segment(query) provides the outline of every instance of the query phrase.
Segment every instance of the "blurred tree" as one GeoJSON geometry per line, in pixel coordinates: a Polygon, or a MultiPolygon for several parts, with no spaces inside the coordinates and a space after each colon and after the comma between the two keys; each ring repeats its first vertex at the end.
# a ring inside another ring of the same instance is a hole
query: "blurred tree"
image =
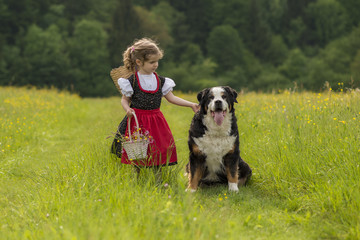
{"type": "Polygon", "coordinates": [[[158,4],[160,3],[158,2],[166,2],[162,0],[133,0],[133,3],[136,5],[144,7],[148,9],[149,9],[154,6],[158,4]]]}
{"type": "MultiPolygon", "coordinates": [[[[71,81],[75,87],[77,78],[85,82],[92,77],[85,77],[88,69],[79,62],[95,62],[100,59],[109,66],[98,64],[103,69],[91,74],[102,77],[100,71],[105,74],[109,85],[108,72],[110,68],[119,66],[122,62],[122,53],[135,39],[146,36],[155,38],[166,53],[159,68],[159,72],[177,73],[176,81],[179,88],[186,90],[215,83],[232,85],[238,88],[256,89],[260,87],[271,89],[271,83],[276,87],[286,85],[284,79],[297,82],[306,88],[319,90],[323,83],[323,79],[349,81],[356,71],[356,63],[360,42],[359,14],[360,0],[250,0],[229,0],[225,1],[203,0],[196,1],[190,0],[179,1],[175,0],[80,0],[76,1],[64,0],[0,0],[0,84],[25,84],[29,82],[42,84],[58,84],[64,87],[71,81]],[[79,34],[75,35],[75,29],[85,19],[95,23],[96,28],[107,32],[109,37],[105,47],[99,42],[99,50],[106,52],[97,58],[92,57],[95,53],[88,50],[93,43],[87,43],[94,37],[89,33],[85,33],[89,38],[80,40],[79,34]],[[45,83],[39,78],[52,74],[52,78],[44,78],[45,83]],[[44,43],[44,52],[40,53],[40,43],[44,43]],[[61,74],[50,66],[65,70],[61,74]],[[55,76],[65,76],[60,80],[55,80],[55,76]],[[76,65],[70,70],[69,62],[76,65]],[[297,48],[302,54],[295,54],[297,48]],[[47,62],[40,59],[52,59],[47,62]],[[305,64],[305,71],[301,71],[305,64]],[[40,28],[30,27],[34,25],[40,28]]],[[[93,92],[81,93],[90,96],[97,91],[107,94],[108,90],[102,89],[94,83],[93,92]]],[[[82,91],[83,87],[79,87],[76,91],[82,91]]]]}
{"type": "Polygon", "coordinates": [[[309,4],[305,12],[305,23],[307,27],[307,31],[306,33],[307,39],[307,43],[313,45],[318,45],[323,47],[332,40],[344,34],[348,31],[349,27],[348,17],[346,12],[344,8],[335,0],[320,0],[309,4]]]}
{"type": "Polygon", "coordinates": [[[235,65],[233,69],[226,71],[222,74],[217,77],[219,84],[228,85],[232,86],[236,89],[249,89],[254,90],[254,84],[253,80],[256,79],[261,72],[262,68],[260,61],[247,49],[243,49],[242,54],[243,64],[235,65]]]}
{"type": "Polygon", "coordinates": [[[305,36],[306,26],[301,16],[296,18],[292,19],[291,20],[289,24],[289,29],[286,35],[285,34],[285,39],[286,39],[289,46],[292,47],[297,47],[295,46],[303,47],[305,44],[305,36]]]}
{"type": "MultiPolygon", "coordinates": [[[[246,49],[245,48],[243,57],[244,61],[244,64],[243,69],[245,73],[247,82],[244,82],[246,88],[250,89],[253,87],[252,84],[253,80],[256,79],[259,74],[263,71],[263,67],[259,59],[255,57],[253,53],[250,51],[246,49]]],[[[243,87],[245,86],[240,86],[243,87]]]]}
{"type": "Polygon", "coordinates": [[[317,57],[319,57],[329,64],[329,66],[337,72],[348,72],[350,68],[349,67],[351,62],[354,58],[357,53],[358,49],[360,49],[360,27],[356,28],[351,33],[336,40],[327,45],[319,54],[317,57]]]}
{"type": "Polygon", "coordinates": [[[173,79],[176,83],[176,90],[179,90],[187,92],[196,92],[206,87],[215,86],[219,84],[218,82],[214,80],[213,76],[216,64],[209,59],[205,59],[204,61],[196,63],[197,64],[192,64],[188,62],[180,62],[177,64],[170,62],[164,63],[165,68],[161,72],[162,76],[167,76],[173,79]]]}
{"type": "Polygon", "coordinates": [[[15,44],[19,34],[24,34],[26,29],[32,24],[36,23],[36,19],[39,18],[40,9],[33,8],[31,4],[38,5],[35,0],[21,0],[17,1],[7,0],[1,0],[0,4],[1,14],[1,19],[0,30],[4,35],[8,44],[15,44]]]}
{"type": "Polygon", "coordinates": [[[213,6],[211,9],[211,17],[209,21],[209,25],[210,29],[212,29],[220,25],[230,25],[237,30],[242,38],[246,37],[248,21],[247,16],[249,9],[249,5],[250,7],[249,1],[237,0],[228,0],[226,1],[213,1],[213,6]]]}
{"type": "Polygon", "coordinates": [[[331,46],[330,46],[326,48],[326,51],[323,50],[317,57],[320,57],[334,72],[341,73],[349,73],[350,67],[350,65],[352,58],[350,55],[338,48],[331,46]]]}
{"type": "Polygon", "coordinates": [[[163,18],[163,22],[167,25],[163,26],[166,27],[168,32],[169,31],[171,27],[172,28],[176,21],[180,13],[168,3],[164,1],[163,1],[155,5],[151,8],[151,11],[154,16],[154,17],[158,17],[163,18]]]}
{"type": "Polygon", "coordinates": [[[108,60],[108,54],[106,46],[107,40],[107,35],[99,22],[92,20],[83,20],[76,24],[73,36],[70,42],[70,47],[69,49],[71,58],[72,72],[72,84],[76,92],[80,93],[81,96],[93,97],[94,96],[108,96],[114,93],[115,89],[109,75],[110,68],[108,60]]]}
{"type": "Polygon", "coordinates": [[[114,6],[115,10],[112,17],[111,24],[109,31],[110,36],[108,42],[108,51],[110,56],[110,62],[112,67],[117,67],[122,64],[122,53],[126,50],[127,46],[133,42],[135,38],[141,37],[140,26],[140,20],[132,4],[132,0],[118,0],[114,6]]]}
{"type": "Polygon", "coordinates": [[[338,48],[340,49],[353,58],[356,54],[358,49],[360,49],[360,40],[359,42],[360,36],[360,26],[357,26],[359,27],[353,29],[353,30],[350,34],[342,36],[342,37],[335,40],[330,43],[327,47],[331,47],[338,48]]]}
{"type": "Polygon", "coordinates": [[[172,45],[172,47],[176,47],[177,45],[185,42],[193,42],[191,39],[190,28],[188,24],[187,26],[186,20],[186,16],[181,12],[177,11],[173,14],[172,18],[174,19],[171,22],[171,34],[173,37],[176,43],[172,45]]]}
{"type": "Polygon", "coordinates": [[[351,72],[351,77],[353,81],[354,82],[350,84],[354,85],[351,87],[355,87],[355,86],[359,87],[360,85],[360,49],[359,49],[350,66],[351,72]]]}
{"type": "Polygon", "coordinates": [[[292,82],[297,82],[298,86],[304,87],[304,78],[305,78],[307,74],[308,66],[307,64],[308,60],[305,55],[304,55],[300,49],[295,49],[291,50],[287,59],[285,60],[283,64],[278,67],[279,72],[292,82]]]}
{"type": "Polygon", "coordinates": [[[230,71],[225,72],[223,75],[218,76],[218,81],[220,85],[226,85],[238,90],[248,88],[247,84],[248,80],[248,79],[246,75],[246,71],[244,68],[244,66],[241,66],[237,65],[230,71]]]}
{"type": "Polygon", "coordinates": [[[265,56],[265,51],[270,47],[272,39],[272,34],[269,26],[266,22],[263,16],[261,6],[259,3],[259,0],[251,0],[250,8],[247,15],[247,31],[245,36],[244,34],[244,43],[248,46],[255,56],[262,58],[265,56]]]}
{"type": "Polygon", "coordinates": [[[8,74],[7,66],[6,66],[7,64],[4,58],[0,58],[0,85],[7,85],[9,83],[8,74]]]}
{"type": "Polygon", "coordinates": [[[139,19],[141,36],[145,36],[150,37],[160,43],[162,47],[169,45],[173,43],[173,39],[170,33],[170,23],[163,17],[163,13],[167,11],[171,11],[172,9],[170,5],[161,5],[163,6],[153,8],[153,11],[149,11],[144,8],[137,6],[135,10],[139,19]]]}
{"type": "Polygon", "coordinates": [[[360,22],[360,17],[359,19],[360,13],[360,1],[358,0],[337,0],[343,7],[346,11],[349,17],[349,21],[352,26],[359,26],[360,22]]]}
{"type": "Polygon", "coordinates": [[[17,84],[21,85],[26,84],[26,82],[24,78],[25,65],[24,60],[21,54],[20,48],[16,46],[2,45],[1,52],[0,60],[1,62],[0,81],[0,85],[12,85],[17,84]],[[24,67],[19,67],[19,66],[23,66],[24,67]]]}
{"type": "Polygon", "coordinates": [[[158,39],[165,48],[170,45],[173,45],[174,39],[179,43],[185,42],[189,42],[189,38],[183,32],[186,31],[187,27],[185,23],[185,18],[184,14],[178,11],[168,3],[163,1],[151,8],[151,15],[154,20],[154,24],[157,24],[166,29],[166,34],[170,36],[166,38],[170,40],[165,41],[160,38],[158,39]]]}
{"type": "Polygon", "coordinates": [[[66,53],[66,46],[57,26],[51,25],[48,29],[44,30],[33,24],[29,29],[24,40],[24,50],[23,55],[25,63],[22,67],[23,73],[22,78],[17,78],[14,84],[29,84],[37,86],[53,86],[61,88],[65,88],[69,85],[68,81],[69,59],[66,53]]]}
{"type": "MultiPolygon", "coordinates": [[[[0,0],[0,23],[1,21],[0,28],[0,46],[3,46],[6,42],[6,40],[9,36],[11,31],[10,30],[9,24],[10,22],[10,13],[7,6],[4,1],[6,0],[0,0]]],[[[0,50],[1,52],[1,48],[0,50]]]]}
{"type": "MultiPolygon", "coordinates": [[[[162,19],[159,25],[167,28],[167,33],[171,38],[171,45],[169,41],[165,42],[159,39],[162,47],[166,50],[165,54],[164,61],[171,61],[177,63],[180,61],[187,61],[188,59],[185,60],[181,55],[183,55],[184,51],[188,51],[189,45],[193,44],[191,40],[191,36],[188,34],[183,34],[189,32],[189,26],[185,23],[186,17],[184,14],[180,12],[168,3],[164,1],[162,1],[151,9],[152,14],[154,18],[158,18],[162,19]]],[[[202,56],[203,54],[200,48],[194,51],[202,56]],[[201,52],[197,52],[200,49],[201,52]]],[[[195,44],[193,46],[197,45],[196,49],[200,45],[195,44]]],[[[160,69],[162,66],[160,64],[160,69]]]]}
{"type": "Polygon", "coordinates": [[[217,72],[220,74],[232,69],[236,66],[244,64],[243,53],[244,55],[244,46],[242,40],[239,36],[238,32],[230,25],[223,25],[216,27],[212,30],[208,39],[207,46],[208,54],[212,59],[218,66],[217,72]]]}
{"type": "Polygon", "coordinates": [[[95,20],[101,22],[103,25],[104,29],[109,30],[111,26],[111,20],[115,11],[115,7],[118,1],[119,0],[93,0],[92,4],[93,6],[89,12],[83,17],[81,18],[85,18],[91,20],[95,20]]]}
{"type": "Polygon", "coordinates": [[[70,21],[66,18],[65,17],[64,10],[65,12],[65,6],[60,4],[58,5],[51,5],[49,8],[48,12],[44,15],[42,20],[41,22],[41,26],[42,28],[46,28],[50,26],[50,25],[54,25],[58,26],[63,36],[67,36],[69,31],[70,21]]]}
{"type": "Polygon", "coordinates": [[[205,60],[196,64],[192,64],[186,63],[182,64],[185,68],[188,73],[188,77],[181,82],[185,91],[198,91],[207,87],[211,87],[219,84],[214,80],[213,75],[216,65],[216,64],[209,59],[205,59],[205,60]]]}
{"type": "Polygon", "coordinates": [[[264,20],[267,21],[273,32],[277,34],[283,34],[284,30],[284,22],[282,21],[288,9],[287,0],[278,0],[272,1],[262,0],[262,9],[266,9],[266,11],[263,11],[264,20]]]}
{"type": "Polygon", "coordinates": [[[24,0],[15,1],[7,0],[2,0],[1,9],[2,10],[1,15],[1,21],[0,28],[6,39],[6,42],[10,44],[15,44],[17,36],[21,30],[24,33],[23,29],[26,29],[30,24],[34,22],[33,19],[33,14],[29,10],[29,2],[24,0]]]}
{"type": "Polygon", "coordinates": [[[359,28],[354,29],[351,33],[336,40],[327,45],[314,59],[314,60],[322,63],[321,67],[327,71],[326,74],[331,73],[333,76],[328,76],[329,80],[327,80],[332,86],[336,87],[336,84],[339,82],[349,83],[350,85],[354,85],[354,87],[360,87],[358,80],[351,84],[351,78],[354,71],[353,67],[354,61],[357,53],[360,48],[360,26],[359,28]]]}
{"type": "MultiPolygon", "coordinates": [[[[325,83],[328,82],[333,89],[337,89],[338,83],[341,82],[345,82],[346,78],[347,77],[343,74],[338,73],[334,71],[333,70],[329,65],[320,58],[313,58],[310,62],[309,66],[309,70],[308,77],[304,84],[304,85],[308,90],[319,91],[323,90],[326,88],[325,83]]],[[[350,78],[347,79],[350,80],[350,78]]]]}
{"type": "Polygon", "coordinates": [[[183,48],[182,47],[182,52],[183,53],[179,54],[179,58],[180,62],[187,62],[192,65],[199,64],[203,62],[204,61],[204,57],[200,48],[197,44],[189,43],[183,48]]]}
{"type": "Polygon", "coordinates": [[[273,67],[266,67],[257,78],[256,77],[253,83],[253,89],[263,91],[270,92],[276,90],[288,88],[290,88],[293,84],[290,79],[281,74],[273,67]]]}
{"type": "Polygon", "coordinates": [[[206,43],[211,29],[209,24],[211,20],[214,16],[212,14],[213,5],[212,1],[206,0],[195,0],[197,1],[189,0],[184,0],[180,1],[176,0],[168,0],[171,6],[173,6],[177,11],[181,12],[186,16],[185,20],[186,22],[185,24],[188,28],[186,32],[183,32],[183,34],[188,36],[189,41],[193,42],[197,44],[201,47],[203,52],[206,53],[206,43]]]}
{"type": "MultiPolygon", "coordinates": [[[[91,11],[94,7],[94,2],[96,2],[96,0],[75,0],[77,1],[71,0],[60,0],[62,1],[57,0],[57,4],[63,4],[65,7],[65,12],[66,18],[70,20],[72,22],[79,19],[83,16],[84,16],[91,11]]],[[[42,0],[45,1],[47,0],[42,0]]]]}
{"type": "Polygon", "coordinates": [[[272,38],[269,48],[264,50],[264,60],[274,65],[274,66],[278,66],[280,64],[287,58],[288,54],[288,50],[287,46],[280,35],[273,35],[272,38]]]}
{"type": "Polygon", "coordinates": [[[306,28],[304,21],[304,12],[306,8],[309,3],[317,1],[318,0],[304,0],[300,1],[296,0],[286,0],[286,3],[284,3],[284,13],[280,23],[281,29],[281,34],[288,45],[293,48],[299,47],[303,47],[306,43],[304,37],[304,32],[306,28]]]}
{"type": "Polygon", "coordinates": [[[303,15],[303,13],[309,3],[315,2],[319,0],[304,0],[300,1],[296,0],[287,0],[287,10],[285,15],[283,16],[285,17],[284,20],[286,22],[290,22],[291,19],[296,18],[303,15]]]}

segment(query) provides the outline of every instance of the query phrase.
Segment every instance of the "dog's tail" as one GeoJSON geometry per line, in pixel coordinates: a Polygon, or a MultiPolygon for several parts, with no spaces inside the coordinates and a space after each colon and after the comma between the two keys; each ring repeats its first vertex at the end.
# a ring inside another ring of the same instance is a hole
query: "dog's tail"
{"type": "Polygon", "coordinates": [[[186,168],[185,168],[187,173],[190,173],[190,163],[187,163],[186,168]]]}
{"type": "Polygon", "coordinates": [[[240,157],[239,168],[239,181],[241,181],[243,185],[246,185],[249,181],[252,175],[252,170],[248,164],[243,160],[240,157]]]}

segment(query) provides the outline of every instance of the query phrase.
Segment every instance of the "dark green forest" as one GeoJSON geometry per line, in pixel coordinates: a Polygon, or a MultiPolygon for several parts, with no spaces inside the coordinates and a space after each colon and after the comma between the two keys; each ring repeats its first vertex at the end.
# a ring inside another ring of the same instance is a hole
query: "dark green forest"
{"type": "Polygon", "coordinates": [[[109,75],[110,70],[122,64],[122,53],[135,39],[150,37],[156,40],[165,53],[158,70],[159,74],[174,79],[177,84],[176,90],[195,92],[203,88],[218,85],[228,85],[240,91],[254,91],[269,92],[284,89],[320,91],[330,87],[335,90],[340,86],[349,89],[360,87],[360,0],[159,0],[0,0],[0,86],[22,86],[55,87],[77,93],[85,97],[103,97],[118,94],[109,75]]]}

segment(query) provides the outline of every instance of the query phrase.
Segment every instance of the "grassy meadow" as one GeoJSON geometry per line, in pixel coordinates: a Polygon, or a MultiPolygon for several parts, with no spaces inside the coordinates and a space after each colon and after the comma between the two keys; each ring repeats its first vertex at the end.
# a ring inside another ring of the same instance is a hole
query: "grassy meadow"
{"type": "MultiPolygon", "coordinates": [[[[253,176],[248,186],[241,188],[239,193],[230,193],[225,185],[201,189],[193,194],[185,192],[187,181],[184,169],[188,157],[187,134],[192,115],[191,109],[176,106],[164,101],[161,108],[172,130],[177,146],[179,164],[165,169],[162,173],[162,181],[157,180],[153,171],[145,168],[138,179],[131,167],[123,165],[109,153],[112,135],[124,114],[120,104],[120,97],[100,99],[80,97],[53,89],[41,90],[22,88],[2,87],[0,94],[0,239],[207,239],[360,239],[360,91],[312,93],[295,93],[287,91],[276,94],[241,94],[235,107],[238,120],[242,158],[253,168],[253,176]]],[[[196,94],[175,94],[188,100],[196,101],[196,94]]]]}

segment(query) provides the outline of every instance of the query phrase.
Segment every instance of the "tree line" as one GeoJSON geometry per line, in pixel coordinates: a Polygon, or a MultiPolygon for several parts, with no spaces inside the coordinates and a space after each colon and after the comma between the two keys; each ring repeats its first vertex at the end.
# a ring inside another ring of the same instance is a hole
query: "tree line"
{"type": "Polygon", "coordinates": [[[165,53],[158,70],[160,74],[174,79],[177,85],[176,89],[184,91],[197,91],[203,88],[218,85],[228,85],[238,90],[255,91],[270,91],[288,88],[320,91],[326,87],[338,88],[344,86],[350,88],[360,87],[360,0],[226,0],[222,1],[210,0],[61,0],[0,0],[0,85],[54,87],[78,93],[85,97],[108,96],[117,94],[109,75],[111,69],[122,64],[122,53],[135,39],[150,37],[156,40],[165,53]]]}

